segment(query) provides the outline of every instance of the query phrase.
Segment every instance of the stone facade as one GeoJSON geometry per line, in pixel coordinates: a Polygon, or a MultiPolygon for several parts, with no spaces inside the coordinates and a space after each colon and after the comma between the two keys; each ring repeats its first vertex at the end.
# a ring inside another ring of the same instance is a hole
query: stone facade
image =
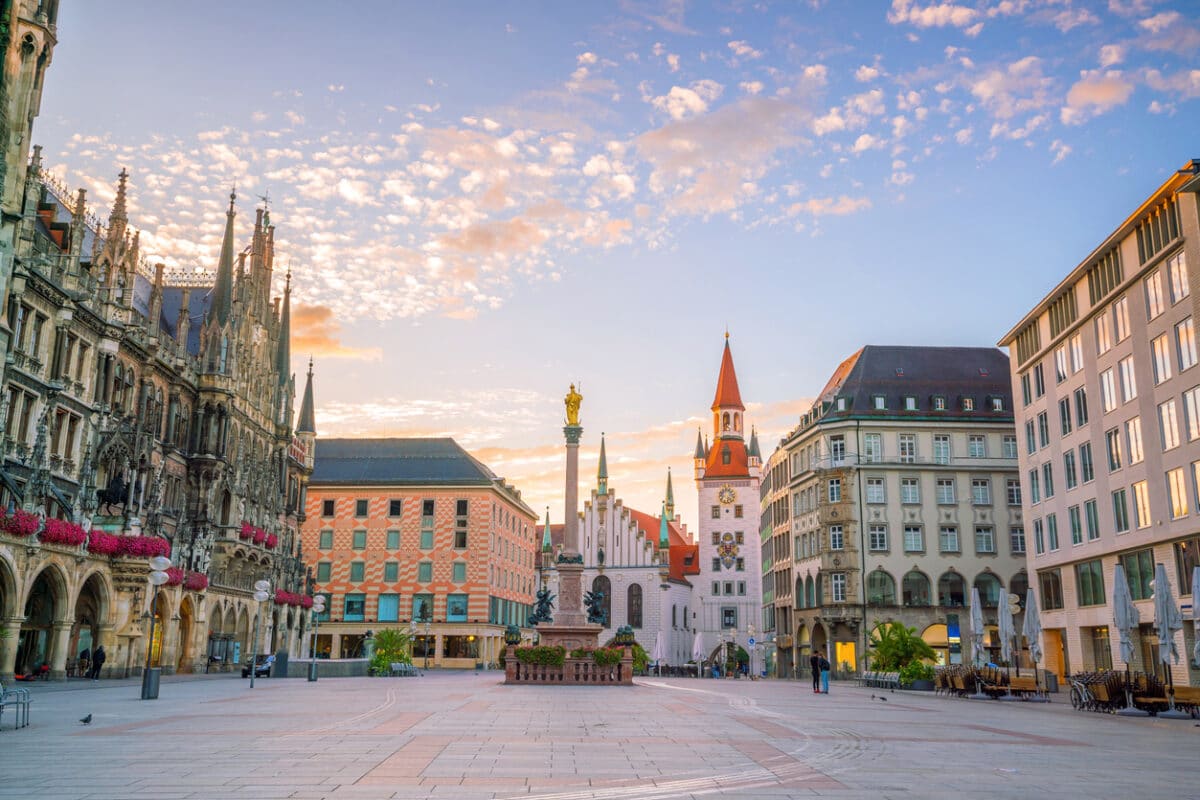
{"type": "Polygon", "coordinates": [[[0,268],[5,305],[0,327],[4,356],[0,395],[0,618],[6,635],[0,642],[0,677],[44,669],[57,678],[70,673],[81,650],[105,646],[105,674],[129,675],[150,660],[166,672],[232,668],[234,659],[254,647],[255,618],[261,616],[261,649],[297,651],[306,581],[297,534],[315,432],[292,430],[294,387],[290,366],[290,289],[274,274],[274,231],[266,208],[258,210],[249,244],[235,256],[236,227],[233,197],[225,217],[225,234],[214,269],[171,272],[145,262],[126,210],[129,175],[122,169],[106,224],[88,207],[84,191],[70,192],[42,172],[38,147],[27,161],[31,127],[53,46],[57,2],[5,3],[3,107],[5,137],[0,268]],[[174,564],[166,585],[151,594],[148,556],[166,552],[174,564]],[[263,578],[284,595],[262,610],[251,599],[251,584],[263,578]],[[284,284],[282,296],[272,299],[275,282],[284,284]]]}
{"type": "Polygon", "coordinates": [[[995,628],[997,606],[1010,591],[1024,598],[1028,582],[1024,562],[1025,533],[1016,468],[1016,445],[1004,354],[994,349],[867,347],[841,365],[797,428],[788,433],[770,459],[763,507],[766,559],[771,565],[771,611],[781,674],[807,674],[809,655],[823,652],[837,668],[862,669],[869,631],[880,622],[898,621],[917,629],[947,664],[965,661],[970,588],[979,586],[986,624],[995,628]]]}
{"type": "MultiPolygon", "coordinates": [[[[1029,541],[1028,562],[1040,590],[1046,666],[1062,676],[1071,672],[1124,666],[1113,621],[1113,571],[1123,563],[1142,625],[1135,637],[1132,670],[1163,673],[1157,655],[1151,582],[1156,564],[1165,566],[1172,595],[1181,606],[1197,602],[1191,595],[1191,571],[1200,560],[1200,378],[1194,322],[1200,311],[1200,256],[1200,161],[1192,160],[1170,176],[1000,341],[1011,350],[1012,391],[1017,400],[1017,425],[1029,541]]],[[[1183,629],[1174,637],[1182,659],[1171,667],[1174,683],[1200,685],[1200,669],[1193,662],[1194,632],[1185,606],[1183,629]]]]}

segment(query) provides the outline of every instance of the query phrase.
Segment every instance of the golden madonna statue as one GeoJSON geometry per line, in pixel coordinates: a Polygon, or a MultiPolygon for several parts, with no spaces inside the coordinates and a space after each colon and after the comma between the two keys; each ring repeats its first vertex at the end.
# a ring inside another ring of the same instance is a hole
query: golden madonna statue
{"type": "Polygon", "coordinates": [[[575,384],[571,383],[568,394],[564,398],[566,410],[567,424],[571,426],[579,426],[579,412],[582,400],[582,395],[575,391],[575,384]]]}

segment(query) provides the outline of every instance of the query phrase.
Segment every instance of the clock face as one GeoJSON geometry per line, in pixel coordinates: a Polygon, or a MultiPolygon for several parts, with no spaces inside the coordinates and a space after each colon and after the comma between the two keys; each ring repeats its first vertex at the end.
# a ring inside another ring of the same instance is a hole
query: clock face
{"type": "Polygon", "coordinates": [[[732,533],[726,532],[721,535],[720,543],[717,548],[718,555],[725,569],[731,569],[739,552],[739,548],[732,533]]]}
{"type": "Polygon", "coordinates": [[[736,493],[731,486],[726,485],[721,487],[718,493],[718,499],[721,504],[726,505],[732,504],[736,499],[736,493]]]}

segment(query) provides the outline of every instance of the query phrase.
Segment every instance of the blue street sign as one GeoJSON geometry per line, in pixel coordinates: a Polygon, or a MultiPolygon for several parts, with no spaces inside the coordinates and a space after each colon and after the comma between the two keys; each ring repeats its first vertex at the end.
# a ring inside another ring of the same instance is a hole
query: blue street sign
{"type": "Polygon", "coordinates": [[[752,637],[748,639],[748,642],[749,646],[753,647],[754,646],[756,642],[754,638],[752,637]]]}

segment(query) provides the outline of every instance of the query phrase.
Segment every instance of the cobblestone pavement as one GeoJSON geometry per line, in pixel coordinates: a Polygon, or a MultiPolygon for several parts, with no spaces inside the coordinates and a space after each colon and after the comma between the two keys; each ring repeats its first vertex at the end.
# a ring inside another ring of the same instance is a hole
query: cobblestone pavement
{"type": "Polygon", "coordinates": [[[830,696],[816,696],[800,682],[648,679],[628,687],[505,687],[498,673],[446,673],[394,679],[259,680],[253,690],[236,675],[164,679],[158,701],[140,701],[138,681],[34,685],[33,726],[16,731],[7,712],[0,733],[0,798],[74,799],[143,798],[353,798],[525,798],[534,800],[668,800],[675,798],[927,798],[1072,796],[1089,798],[1200,798],[1197,775],[1200,730],[1194,721],[1130,719],[1074,711],[1059,698],[1050,705],[963,700],[835,685],[830,696]],[[90,727],[77,720],[93,713],[90,727]]]}

